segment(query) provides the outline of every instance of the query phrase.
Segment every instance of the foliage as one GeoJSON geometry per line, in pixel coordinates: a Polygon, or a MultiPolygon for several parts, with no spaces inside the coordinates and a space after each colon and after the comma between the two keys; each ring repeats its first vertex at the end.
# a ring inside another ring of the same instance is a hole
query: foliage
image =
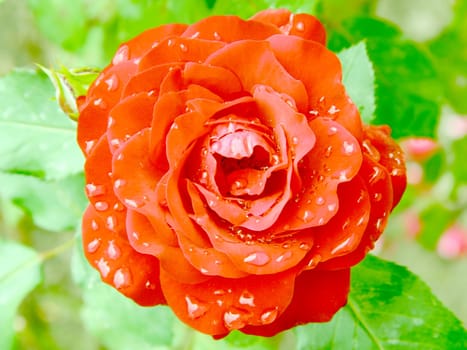
{"type": "MultiPolygon", "coordinates": [[[[327,324],[306,325],[269,339],[247,336],[235,332],[220,342],[192,332],[178,322],[166,308],[145,309],[136,306],[99,281],[98,275],[84,263],[79,241],[75,236],[86,201],[83,192],[82,156],[75,142],[76,126],[59,108],[57,102],[76,113],[70,101],[70,94],[84,92],[93,77],[94,70],[72,70],[63,67],[104,67],[120,43],[148,28],[167,22],[191,23],[210,14],[235,14],[245,18],[266,7],[282,7],[316,14],[328,28],[328,48],[338,53],[342,62],[344,84],[366,123],[391,125],[394,137],[429,136],[438,141],[439,149],[425,160],[409,159],[409,164],[422,171],[422,180],[412,183],[390,224],[382,254],[388,256],[404,242],[404,218],[408,210],[415,213],[422,223],[416,239],[426,250],[435,251],[444,231],[454,224],[467,225],[465,209],[467,138],[451,131],[454,121],[462,127],[462,120],[455,113],[466,113],[467,50],[466,1],[458,0],[453,8],[453,21],[437,35],[427,41],[410,40],[404,30],[381,16],[377,0],[263,0],[259,1],[193,0],[101,0],[95,1],[23,0],[21,8],[32,18],[43,49],[35,56],[58,88],[57,96],[46,74],[31,63],[27,69],[16,69],[0,78],[0,213],[0,344],[0,349],[42,348],[53,349],[81,349],[79,345],[57,334],[59,327],[50,320],[50,298],[68,310],[80,310],[81,320],[74,319],[68,323],[83,333],[82,342],[88,348],[126,349],[130,347],[145,349],[297,349],[398,349],[417,348],[462,349],[467,346],[464,326],[442,304],[422,281],[405,268],[371,256],[353,270],[350,302],[327,324]],[[44,314],[43,318],[34,315],[37,307],[44,314]],[[58,270],[63,278],[55,278],[58,270]],[[62,66],[58,71],[50,67],[62,66]]],[[[16,7],[15,0],[0,1],[0,11],[10,3],[16,7]]]]}

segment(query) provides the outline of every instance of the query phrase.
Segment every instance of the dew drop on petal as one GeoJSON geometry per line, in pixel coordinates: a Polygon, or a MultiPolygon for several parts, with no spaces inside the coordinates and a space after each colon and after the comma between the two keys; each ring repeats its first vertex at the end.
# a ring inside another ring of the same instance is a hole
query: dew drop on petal
{"type": "Polygon", "coordinates": [[[339,112],[341,110],[339,109],[334,105],[330,105],[332,106],[328,109],[328,113],[331,115],[333,115],[339,112]]]}
{"type": "Polygon", "coordinates": [[[96,262],[96,263],[100,273],[103,278],[106,278],[108,275],[110,271],[110,267],[108,266],[108,262],[102,258],[96,262]]]}
{"type": "Polygon", "coordinates": [[[331,136],[336,134],[337,132],[337,128],[333,126],[329,128],[328,131],[328,135],[331,136]]]}
{"type": "Polygon", "coordinates": [[[238,329],[243,328],[246,324],[250,315],[250,314],[242,310],[232,307],[229,310],[224,313],[224,318],[223,316],[225,327],[232,330],[234,329],[238,329]]]}
{"type": "Polygon", "coordinates": [[[270,258],[266,253],[262,252],[257,252],[251,254],[244,258],[243,262],[258,266],[263,266],[269,262],[270,258]]]}
{"type": "Polygon", "coordinates": [[[253,307],[255,307],[254,298],[253,294],[252,294],[246,290],[242,292],[239,299],[239,303],[243,305],[247,305],[253,307]]]}
{"type": "Polygon", "coordinates": [[[104,81],[107,86],[107,90],[111,92],[112,91],[114,91],[118,89],[119,83],[118,78],[116,74],[112,74],[109,78],[104,81]]]}
{"type": "Polygon", "coordinates": [[[380,193],[374,193],[373,197],[374,199],[374,201],[379,202],[382,198],[382,194],[380,193]]]}
{"type": "Polygon", "coordinates": [[[275,321],[278,315],[278,311],[277,307],[275,308],[269,309],[264,311],[260,317],[261,321],[263,325],[269,324],[275,321]]]}
{"type": "Polygon", "coordinates": [[[85,152],[88,156],[89,155],[96,142],[95,140],[91,140],[89,141],[85,141],[85,152]]]}
{"type": "Polygon", "coordinates": [[[337,206],[337,205],[336,203],[332,203],[328,205],[328,210],[332,212],[335,211],[335,210],[337,206]]]}
{"type": "Polygon", "coordinates": [[[292,256],[292,252],[290,251],[286,251],[286,252],[279,256],[275,259],[277,263],[278,262],[279,263],[286,260],[290,259],[292,256]]]}
{"type": "Polygon", "coordinates": [[[302,32],[305,30],[305,26],[303,22],[297,22],[295,26],[297,31],[302,32]]]}
{"type": "Polygon", "coordinates": [[[296,145],[300,142],[299,141],[298,137],[294,136],[293,138],[292,136],[292,144],[296,145]]]}
{"type": "Polygon", "coordinates": [[[314,214],[309,210],[305,210],[303,213],[302,217],[301,217],[304,222],[306,223],[310,221],[314,216],[314,214]]]}
{"type": "Polygon", "coordinates": [[[317,205],[323,205],[325,203],[325,199],[324,198],[320,196],[321,197],[317,197],[315,202],[316,202],[317,205]]]}
{"type": "Polygon", "coordinates": [[[128,207],[136,209],[137,208],[141,207],[143,205],[143,201],[141,200],[135,199],[131,199],[128,198],[124,199],[124,202],[128,207]]]}
{"type": "Polygon", "coordinates": [[[100,239],[97,238],[88,243],[87,248],[88,253],[95,253],[99,247],[101,243],[100,239]]]}
{"type": "Polygon", "coordinates": [[[120,268],[115,272],[113,280],[113,283],[116,288],[119,289],[129,286],[131,284],[132,280],[130,271],[126,268],[120,268]]]}
{"type": "Polygon", "coordinates": [[[306,250],[307,251],[311,249],[311,247],[308,243],[304,242],[302,242],[301,244],[300,242],[299,248],[303,250],[306,250]]]}
{"type": "Polygon", "coordinates": [[[101,185],[96,185],[92,183],[88,183],[90,184],[86,184],[85,188],[87,196],[89,197],[93,197],[104,194],[105,192],[105,186],[101,185]]]}
{"type": "Polygon", "coordinates": [[[116,221],[117,223],[116,217],[112,215],[111,215],[107,217],[106,222],[106,226],[110,231],[114,231],[116,226],[116,221]]]}
{"type": "Polygon", "coordinates": [[[120,46],[115,55],[112,61],[112,64],[115,65],[128,60],[129,58],[130,51],[128,46],[127,45],[123,45],[121,46],[120,46]]]}
{"type": "Polygon", "coordinates": [[[216,289],[213,293],[213,294],[218,296],[225,295],[226,293],[226,291],[221,289],[217,290],[216,289]]]}
{"type": "Polygon", "coordinates": [[[348,237],[347,239],[342,242],[332,249],[331,254],[335,254],[345,249],[348,245],[352,239],[352,237],[348,237]]]}
{"type": "Polygon", "coordinates": [[[120,249],[115,243],[112,239],[111,241],[109,241],[107,250],[107,254],[109,258],[114,260],[118,259],[121,255],[121,253],[120,249]]]}
{"type": "Polygon", "coordinates": [[[99,201],[95,202],[94,206],[97,211],[105,211],[109,208],[109,204],[105,201],[99,201]]]}
{"type": "Polygon", "coordinates": [[[115,189],[119,189],[120,188],[126,184],[126,180],[120,179],[116,179],[114,183],[114,187],[115,189]]]}
{"type": "Polygon", "coordinates": [[[328,158],[330,157],[332,153],[332,148],[333,150],[332,146],[328,146],[325,151],[324,155],[327,159],[328,158]]]}
{"type": "Polygon", "coordinates": [[[97,231],[99,228],[99,226],[97,222],[93,219],[91,222],[91,228],[95,231],[97,231]]]}
{"type": "Polygon", "coordinates": [[[186,295],[185,298],[187,309],[188,316],[192,319],[196,319],[202,316],[206,313],[208,309],[207,306],[194,297],[186,295]]]}
{"type": "Polygon", "coordinates": [[[218,32],[214,32],[213,35],[215,40],[221,40],[221,37],[219,33],[218,32]]]}
{"type": "Polygon", "coordinates": [[[344,154],[349,156],[353,154],[355,151],[355,144],[344,141],[343,146],[343,150],[344,154]]]}
{"type": "Polygon", "coordinates": [[[181,43],[180,46],[180,50],[183,52],[187,52],[188,50],[187,46],[185,44],[181,43]]]}
{"type": "Polygon", "coordinates": [[[125,208],[124,207],[122,203],[120,202],[116,202],[113,207],[114,210],[118,212],[120,212],[124,211],[125,208]]]}
{"type": "Polygon", "coordinates": [[[376,229],[381,232],[383,228],[383,218],[379,218],[376,222],[376,229]]]}

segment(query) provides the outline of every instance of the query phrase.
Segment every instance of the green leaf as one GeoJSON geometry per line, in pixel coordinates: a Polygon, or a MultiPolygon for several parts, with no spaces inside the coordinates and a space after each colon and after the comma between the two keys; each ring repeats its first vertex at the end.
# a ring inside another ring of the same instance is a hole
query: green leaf
{"type": "Polygon", "coordinates": [[[323,324],[311,324],[296,328],[297,350],[314,349],[312,350],[329,349],[349,350],[386,349],[396,350],[415,349],[463,350],[467,345],[467,333],[460,321],[433,296],[427,285],[405,268],[370,255],[352,270],[351,292],[349,298],[348,305],[336,314],[331,322],[323,324]]]}
{"type": "Polygon", "coordinates": [[[269,8],[286,8],[297,13],[314,13],[318,0],[271,0],[249,1],[239,1],[217,0],[213,9],[213,13],[218,14],[227,14],[240,16],[245,19],[250,17],[262,10],[269,8]]]}
{"type": "Polygon", "coordinates": [[[0,336],[0,349],[11,349],[14,335],[13,322],[18,308],[24,298],[41,280],[41,276],[39,266],[40,259],[36,252],[31,249],[14,242],[7,241],[0,239],[0,336]]]}
{"type": "MultiPolygon", "coordinates": [[[[367,52],[375,72],[375,92],[376,106],[375,117],[372,123],[377,124],[389,124],[393,131],[393,136],[397,138],[407,136],[434,136],[440,113],[440,106],[443,101],[443,93],[441,87],[440,78],[427,49],[422,45],[406,39],[396,27],[388,22],[371,17],[351,17],[338,24],[331,21],[329,29],[329,45],[332,50],[339,50],[352,44],[365,40],[367,52]]],[[[324,18],[331,18],[331,14],[323,13],[324,18]]]]}
{"type": "Polygon", "coordinates": [[[81,315],[87,329],[108,348],[114,350],[125,350],[130,349],[151,350],[170,345],[173,339],[173,325],[175,317],[168,308],[163,306],[151,307],[143,307],[138,305],[101,281],[97,272],[90,267],[83,254],[81,241],[78,241],[77,248],[74,252],[72,263],[72,273],[74,278],[83,290],[83,298],[84,304],[81,315]]]}
{"type": "Polygon", "coordinates": [[[360,42],[360,43],[342,51],[338,55],[342,63],[343,75],[343,82],[349,95],[358,108],[362,119],[365,123],[369,124],[373,118],[375,109],[374,82],[374,73],[373,68],[366,51],[366,46],[364,42],[360,42]]]}
{"type": "Polygon", "coordinates": [[[32,174],[50,179],[59,179],[82,171],[83,157],[76,143],[76,126],[60,110],[56,102],[52,100],[54,93],[52,85],[45,74],[24,70],[18,70],[0,79],[0,171],[32,174]]]}
{"type": "Polygon", "coordinates": [[[74,230],[79,222],[87,201],[83,191],[84,185],[84,177],[82,173],[59,180],[49,181],[42,180],[31,176],[16,174],[8,174],[0,173],[0,196],[10,200],[23,209],[30,215],[33,221],[37,226],[50,231],[61,232],[68,230],[74,230]]]}

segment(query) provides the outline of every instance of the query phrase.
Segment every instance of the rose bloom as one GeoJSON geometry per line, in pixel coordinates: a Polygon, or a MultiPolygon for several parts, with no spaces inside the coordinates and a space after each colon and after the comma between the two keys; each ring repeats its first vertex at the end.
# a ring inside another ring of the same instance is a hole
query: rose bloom
{"type": "Polygon", "coordinates": [[[90,87],[86,96],[79,97],[78,141],[85,155],[86,190],[90,203],[84,214],[82,229],[84,251],[89,263],[99,271],[103,280],[139,304],[146,306],[167,304],[183,322],[198,330],[219,338],[236,329],[249,334],[269,336],[299,324],[328,321],[346,303],[349,290],[350,268],[364,258],[384,229],[390,212],[400,199],[406,184],[402,152],[391,138],[389,127],[363,126],[357,109],[345,92],[340,63],[336,55],[325,48],[325,31],[318,19],[306,14],[293,14],[286,10],[265,10],[246,21],[234,16],[213,16],[191,25],[172,24],[150,29],[120,46],[112,61],[90,87]]]}

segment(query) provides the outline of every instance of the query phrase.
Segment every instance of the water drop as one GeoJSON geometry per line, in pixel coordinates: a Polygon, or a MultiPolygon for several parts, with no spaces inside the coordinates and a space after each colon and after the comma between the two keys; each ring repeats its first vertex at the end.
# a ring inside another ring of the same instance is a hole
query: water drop
{"type": "Polygon", "coordinates": [[[255,307],[254,298],[253,294],[247,291],[243,291],[239,299],[239,303],[243,305],[247,305],[253,307],[255,307]]]}
{"type": "Polygon", "coordinates": [[[296,145],[300,142],[299,141],[298,137],[294,136],[293,138],[292,136],[292,144],[296,145]]]}
{"type": "Polygon", "coordinates": [[[132,234],[131,234],[134,240],[138,241],[140,237],[139,238],[139,233],[135,231],[133,231],[132,234]]]}
{"type": "Polygon", "coordinates": [[[261,321],[263,325],[269,324],[275,321],[278,315],[278,309],[276,306],[275,308],[269,309],[264,311],[261,316],[261,321]]]}
{"type": "Polygon", "coordinates": [[[246,179],[241,178],[236,180],[235,180],[233,184],[234,188],[238,190],[240,189],[244,189],[248,184],[246,179]]]}
{"type": "Polygon", "coordinates": [[[101,243],[100,239],[97,239],[97,238],[88,243],[87,248],[88,253],[95,253],[99,247],[101,243]]]}
{"type": "Polygon", "coordinates": [[[342,242],[332,249],[331,254],[335,254],[347,248],[349,244],[352,239],[352,237],[348,237],[347,239],[342,242]]]}
{"type": "Polygon", "coordinates": [[[100,108],[105,109],[107,108],[107,104],[102,98],[98,98],[93,101],[93,103],[94,105],[100,108]]]}
{"type": "Polygon", "coordinates": [[[92,183],[90,183],[85,186],[86,193],[88,197],[93,197],[104,194],[105,192],[105,186],[101,185],[96,185],[92,183]]]}
{"type": "Polygon", "coordinates": [[[183,52],[187,52],[188,50],[187,46],[185,44],[181,43],[180,46],[180,50],[183,52]]]}
{"type": "Polygon", "coordinates": [[[328,205],[328,210],[332,212],[335,211],[335,210],[337,206],[337,205],[336,203],[332,203],[328,205]]]}
{"type": "Polygon", "coordinates": [[[318,221],[318,225],[323,225],[325,220],[324,219],[322,216],[318,221]]]}
{"type": "Polygon", "coordinates": [[[218,32],[214,32],[213,35],[215,40],[221,40],[221,37],[219,33],[218,32]]]}
{"type": "Polygon", "coordinates": [[[329,136],[335,135],[337,132],[337,128],[333,126],[329,128],[328,133],[329,136]]]}
{"type": "Polygon", "coordinates": [[[329,158],[331,156],[332,150],[333,149],[332,146],[328,146],[325,151],[325,154],[324,154],[326,158],[329,158]]]}
{"type": "Polygon", "coordinates": [[[124,211],[125,208],[124,207],[122,203],[120,202],[116,202],[113,207],[114,210],[118,212],[120,212],[124,211]]]}
{"type": "Polygon", "coordinates": [[[383,228],[383,218],[379,218],[376,222],[376,229],[381,232],[383,228]]]}
{"type": "Polygon", "coordinates": [[[96,263],[100,273],[103,278],[106,278],[108,275],[110,271],[110,267],[108,266],[108,262],[102,258],[96,262],[96,263]]]}
{"type": "Polygon", "coordinates": [[[116,179],[114,183],[114,187],[115,189],[119,189],[120,188],[126,184],[126,180],[122,179],[116,179]]]}
{"type": "Polygon", "coordinates": [[[319,114],[320,113],[316,110],[309,110],[309,111],[308,113],[313,116],[318,116],[319,114]]]}
{"type": "Polygon", "coordinates": [[[106,224],[107,228],[111,231],[114,231],[116,226],[116,217],[112,215],[109,215],[106,220],[106,224]]]}
{"type": "Polygon", "coordinates": [[[228,310],[228,311],[224,313],[224,317],[223,317],[226,328],[230,329],[230,330],[243,328],[246,324],[248,319],[251,315],[243,310],[242,310],[232,307],[228,310]]]}
{"type": "Polygon", "coordinates": [[[97,231],[99,228],[99,226],[97,222],[93,219],[91,222],[91,228],[95,231],[97,231]]]}
{"type": "Polygon", "coordinates": [[[95,140],[91,140],[89,141],[85,141],[85,152],[88,156],[89,155],[96,142],[95,140]]]}
{"type": "Polygon", "coordinates": [[[296,30],[302,32],[305,30],[305,26],[303,22],[297,22],[295,28],[296,26],[296,30]]]}
{"type": "Polygon", "coordinates": [[[224,295],[227,293],[223,290],[219,289],[220,290],[215,290],[213,293],[213,294],[219,296],[224,295]]]}
{"type": "Polygon", "coordinates": [[[317,197],[315,201],[317,205],[323,205],[325,203],[325,199],[323,197],[319,196],[320,197],[317,197]]]}
{"type": "Polygon", "coordinates": [[[108,242],[107,255],[110,259],[114,260],[118,259],[121,255],[121,252],[119,247],[115,244],[113,240],[112,240],[108,242]]]}
{"type": "Polygon", "coordinates": [[[300,242],[299,248],[303,250],[306,250],[307,251],[311,249],[311,247],[308,243],[304,242],[302,242],[301,244],[300,242]]]}
{"type": "Polygon", "coordinates": [[[266,253],[262,252],[257,252],[251,254],[244,258],[243,262],[258,266],[263,266],[269,262],[270,258],[266,253]]]}
{"type": "Polygon", "coordinates": [[[361,226],[365,220],[366,216],[364,214],[359,220],[356,225],[359,226],[361,226]]]}
{"type": "Polygon", "coordinates": [[[97,211],[106,211],[109,207],[108,203],[105,201],[98,201],[94,203],[94,206],[97,211]]]}
{"type": "Polygon", "coordinates": [[[109,92],[117,90],[118,88],[119,83],[118,78],[116,74],[112,74],[109,78],[104,81],[107,86],[107,89],[109,92]]]}
{"type": "Polygon", "coordinates": [[[152,290],[155,290],[156,288],[156,284],[152,282],[149,280],[147,280],[145,284],[145,288],[152,290]]]}
{"type": "Polygon", "coordinates": [[[330,105],[332,106],[328,109],[328,113],[331,115],[335,115],[334,114],[339,112],[341,110],[339,109],[334,105],[330,105]]]}
{"type": "Polygon", "coordinates": [[[186,295],[185,298],[187,309],[188,316],[192,319],[196,319],[202,316],[206,313],[208,309],[207,306],[202,303],[197,299],[194,297],[186,295]]]}
{"type": "Polygon", "coordinates": [[[302,219],[305,223],[306,223],[310,221],[314,216],[314,215],[310,210],[306,210],[303,212],[302,219]]]}
{"type": "Polygon", "coordinates": [[[210,272],[205,268],[200,268],[200,272],[203,274],[207,274],[210,272]]]}
{"type": "Polygon", "coordinates": [[[343,150],[344,154],[349,156],[353,154],[355,151],[355,144],[344,141],[343,146],[343,150]]]}
{"type": "Polygon", "coordinates": [[[373,197],[376,202],[379,202],[382,198],[382,194],[380,193],[374,193],[373,197]]]}
{"type": "Polygon", "coordinates": [[[120,268],[115,272],[113,280],[113,283],[116,288],[119,289],[129,286],[131,283],[131,276],[130,271],[126,268],[120,268]]]}
{"type": "Polygon", "coordinates": [[[275,259],[277,263],[278,262],[279,263],[286,260],[290,259],[292,256],[292,252],[290,251],[288,251],[279,256],[275,259]]]}
{"type": "Polygon", "coordinates": [[[128,199],[124,199],[124,202],[127,206],[135,209],[141,207],[143,205],[143,201],[139,199],[130,199],[126,198],[128,199]]]}
{"type": "Polygon", "coordinates": [[[112,61],[112,64],[115,65],[128,60],[129,58],[130,51],[128,46],[127,45],[123,45],[121,46],[120,46],[115,55],[112,61]]]}

